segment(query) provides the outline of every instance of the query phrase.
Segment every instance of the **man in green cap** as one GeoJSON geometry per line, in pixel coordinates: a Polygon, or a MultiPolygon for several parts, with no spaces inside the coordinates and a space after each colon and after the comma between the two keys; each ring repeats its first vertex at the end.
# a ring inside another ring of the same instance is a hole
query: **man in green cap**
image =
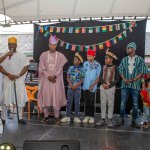
{"type": "Polygon", "coordinates": [[[138,128],[140,127],[139,123],[137,122],[138,114],[138,100],[139,94],[141,87],[141,79],[142,75],[147,73],[147,68],[146,66],[143,58],[135,54],[136,52],[137,47],[135,42],[132,42],[127,45],[126,52],[128,56],[122,59],[122,60],[119,67],[119,71],[122,79],[121,90],[121,97],[120,114],[120,118],[117,125],[123,125],[124,123],[124,118],[126,105],[129,94],[132,96],[133,112],[133,116],[131,126],[138,128]]]}

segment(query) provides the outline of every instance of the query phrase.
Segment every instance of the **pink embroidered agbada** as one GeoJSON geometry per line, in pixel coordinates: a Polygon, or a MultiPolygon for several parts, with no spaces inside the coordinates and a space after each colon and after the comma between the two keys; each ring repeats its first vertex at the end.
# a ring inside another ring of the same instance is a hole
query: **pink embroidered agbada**
{"type": "Polygon", "coordinates": [[[42,108],[52,106],[55,108],[59,108],[66,105],[66,100],[64,84],[63,77],[63,66],[66,64],[67,60],[65,56],[61,53],[56,51],[55,53],[50,53],[50,51],[45,51],[47,52],[43,52],[40,57],[39,70],[39,77],[40,83],[38,96],[40,111],[42,111],[42,108]],[[50,82],[48,79],[49,76],[52,76],[55,75],[57,76],[56,81],[55,83],[50,82]]]}

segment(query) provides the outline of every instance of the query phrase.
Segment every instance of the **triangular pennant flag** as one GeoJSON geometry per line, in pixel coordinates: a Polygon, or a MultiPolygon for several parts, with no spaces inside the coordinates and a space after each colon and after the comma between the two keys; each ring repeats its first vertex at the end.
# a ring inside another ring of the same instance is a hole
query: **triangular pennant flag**
{"type": "Polygon", "coordinates": [[[120,24],[116,25],[118,26],[118,30],[120,30],[120,24]]]}
{"type": "Polygon", "coordinates": [[[69,33],[73,33],[73,27],[69,27],[69,33]]]}
{"type": "Polygon", "coordinates": [[[130,28],[132,26],[132,22],[128,22],[130,28]]]}
{"type": "Polygon", "coordinates": [[[43,33],[44,29],[43,31],[43,26],[41,26],[39,27],[40,33],[43,33]]]}
{"type": "Polygon", "coordinates": [[[58,27],[56,29],[56,33],[60,33],[60,29],[62,28],[58,27]]]}
{"type": "Polygon", "coordinates": [[[118,37],[119,40],[122,40],[123,38],[121,34],[119,34],[118,37]]]}
{"type": "Polygon", "coordinates": [[[61,47],[63,47],[65,42],[63,41],[61,41],[60,44],[61,47]]]}
{"type": "Polygon", "coordinates": [[[132,21],[134,22],[131,22],[131,27],[135,27],[136,26],[136,22],[132,21]]]}
{"type": "Polygon", "coordinates": [[[111,47],[111,44],[109,40],[105,42],[105,43],[107,47],[111,47]]]}
{"type": "Polygon", "coordinates": [[[113,26],[111,25],[109,25],[109,31],[113,31],[113,26]]]}
{"type": "Polygon", "coordinates": [[[80,51],[83,52],[84,48],[83,44],[81,47],[80,45],[80,51]]]}
{"type": "Polygon", "coordinates": [[[79,33],[79,28],[75,28],[75,33],[79,33]]]}
{"type": "Polygon", "coordinates": [[[117,41],[115,37],[111,40],[113,45],[114,45],[118,42],[117,41]]]}
{"type": "Polygon", "coordinates": [[[100,27],[96,27],[96,33],[100,33],[100,27]]]}
{"type": "Polygon", "coordinates": [[[100,43],[99,46],[100,51],[101,50],[104,49],[103,43],[100,43]]]}
{"type": "Polygon", "coordinates": [[[127,27],[126,23],[122,23],[123,30],[124,29],[128,28],[127,27]]]}
{"type": "Polygon", "coordinates": [[[74,51],[76,50],[76,45],[72,45],[72,46],[71,50],[74,51]]]}
{"type": "Polygon", "coordinates": [[[79,50],[80,52],[80,46],[79,45],[76,47],[78,52],[79,50]]]}
{"type": "Polygon", "coordinates": [[[92,50],[96,50],[96,45],[93,45],[91,46],[92,50]]]}
{"type": "Polygon", "coordinates": [[[44,37],[48,37],[50,33],[47,31],[44,35],[44,37]]]}
{"type": "Polygon", "coordinates": [[[118,29],[118,24],[116,24],[115,26],[116,32],[118,29]]]}
{"type": "Polygon", "coordinates": [[[102,32],[106,32],[107,31],[107,27],[106,26],[102,26],[102,32]]]}
{"type": "Polygon", "coordinates": [[[48,30],[48,26],[44,26],[44,30],[47,31],[48,30]]]}
{"type": "Polygon", "coordinates": [[[89,47],[90,46],[85,46],[85,51],[88,51],[89,47]]]}
{"type": "Polygon", "coordinates": [[[123,31],[123,34],[126,38],[127,36],[127,35],[126,31],[127,30],[123,31]]]}
{"type": "Polygon", "coordinates": [[[66,33],[66,30],[68,30],[64,27],[62,27],[62,33],[66,33]]]}
{"type": "Polygon", "coordinates": [[[82,33],[86,33],[86,28],[82,27],[82,33]]]}
{"type": "Polygon", "coordinates": [[[50,28],[49,32],[53,32],[54,28],[55,27],[50,27],[50,28]]]}
{"type": "Polygon", "coordinates": [[[69,49],[70,45],[69,43],[66,43],[66,49],[69,49]]]}
{"type": "Polygon", "coordinates": [[[89,28],[89,33],[93,33],[93,28],[89,28]]]}

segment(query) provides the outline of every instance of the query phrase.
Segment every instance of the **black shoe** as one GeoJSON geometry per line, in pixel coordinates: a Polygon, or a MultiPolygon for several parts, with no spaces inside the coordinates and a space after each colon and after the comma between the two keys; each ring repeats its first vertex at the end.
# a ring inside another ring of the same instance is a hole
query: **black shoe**
{"type": "Polygon", "coordinates": [[[131,125],[133,127],[137,128],[141,128],[140,124],[134,119],[133,118],[131,125]]]}
{"type": "Polygon", "coordinates": [[[27,124],[27,123],[24,119],[20,119],[19,122],[19,123],[23,124],[27,124]]]}
{"type": "Polygon", "coordinates": [[[44,118],[41,122],[47,123],[49,120],[49,118],[48,117],[44,117],[44,118]]]}
{"type": "Polygon", "coordinates": [[[123,126],[124,124],[124,119],[122,118],[118,118],[116,122],[116,126],[123,126]]]}
{"type": "Polygon", "coordinates": [[[143,124],[143,128],[148,128],[149,127],[148,122],[144,122],[143,124]]]}

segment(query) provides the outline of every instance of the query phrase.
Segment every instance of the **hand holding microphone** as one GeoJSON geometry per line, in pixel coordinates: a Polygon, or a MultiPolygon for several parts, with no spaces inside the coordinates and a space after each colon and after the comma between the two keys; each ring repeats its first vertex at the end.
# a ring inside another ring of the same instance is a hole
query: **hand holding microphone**
{"type": "Polygon", "coordinates": [[[7,56],[9,56],[9,60],[10,60],[12,55],[13,55],[13,50],[11,49],[12,50],[7,53],[7,56]]]}

